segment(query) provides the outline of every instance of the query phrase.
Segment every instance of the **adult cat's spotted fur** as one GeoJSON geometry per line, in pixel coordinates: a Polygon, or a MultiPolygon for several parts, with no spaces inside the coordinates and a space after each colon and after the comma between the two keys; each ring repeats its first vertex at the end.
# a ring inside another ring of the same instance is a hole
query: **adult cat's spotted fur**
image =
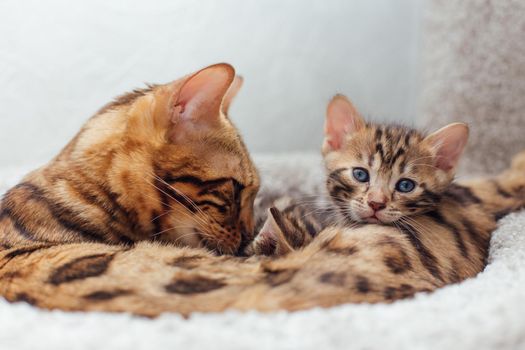
{"type": "MultiPolygon", "coordinates": [[[[127,199],[123,208],[148,209],[146,195],[140,201],[133,193],[144,195],[149,188],[160,203],[172,198],[171,206],[180,203],[190,213],[193,206],[187,197],[209,195],[234,203],[236,182],[240,183],[241,204],[217,217],[234,223],[241,214],[250,208],[257,178],[240,142],[228,123],[234,147],[218,147],[223,144],[216,140],[222,166],[228,154],[240,160],[236,168],[213,171],[216,177],[232,176],[231,183],[217,183],[210,177],[204,177],[223,191],[195,179],[195,173],[161,187],[142,183],[145,171],[119,178],[120,192],[95,191],[92,181],[86,180],[88,196],[77,196],[65,184],[53,169],[56,164],[64,164],[99,143],[99,137],[87,138],[79,137],[48,167],[29,175],[22,184],[8,192],[2,205],[2,249],[0,253],[0,293],[9,301],[24,301],[47,309],[116,311],[152,316],[165,312],[221,311],[226,309],[297,310],[317,306],[330,306],[348,302],[387,302],[437,288],[475,275],[483,268],[491,231],[495,228],[496,216],[522,206],[525,199],[525,153],[516,158],[512,168],[496,178],[464,184],[455,196],[444,196],[434,209],[441,217],[422,212],[413,215],[409,227],[370,224],[355,228],[329,227],[317,234],[310,244],[283,257],[255,257],[216,256],[208,250],[148,242],[129,243],[137,237],[131,236],[122,243],[112,235],[82,236],[90,221],[76,220],[90,215],[111,227],[120,227],[118,207],[113,220],[107,213],[114,207],[105,207],[106,200],[113,205],[127,199]],[[104,243],[87,242],[101,236],[104,243]],[[220,185],[231,186],[231,191],[224,190],[220,185]],[[188,187],[172,189],[182,183],[188,187]],[[61,201],[65,194],[70,202],[61,201]],[[46,180],[52,175],[57,181],[46,180]]],[[[150,94],[109,110],[116,115],[123,113],[134,120],[125,110],[142,111],[144,116],[162,106],[150,94]]],[[[129,166],[129,162],[149,164],[158,157],[175,167],[179,164],[161,151],[149,158],[139,151],[134,157],[126,157],[118,165],[129,166]]],[[[82,159],[82,164],[96,170],[99,158],[105,159],[104,147],[82,159]]],[[[210,248],[234,251],[240,246],[238,238],[228,245],[218,238],[210,248]]],[[[141,135],[152,126],[146,120],[131,130],[141,135]]],[[[192,143],[187,152],[201,149],[210,140],[206,138],[192,143]]],[[[200,167],[214,161],[204,153],[199,153],[204,159],[190,163],[200,167]]],[[[63,165],[58,174],[69,177],[76,169],[63,165]]],[[[104,174],[116,175],[105,167],[95,174],[104,178],[104,174]]],[[[169,133],[171,140],[179,140],[180,134],[169,133]]],[[[135,137],[132,149],[142,149],[135,137]]],[[[94,120],[104,125],[104,118],[100,116],[94,120]]],[[[115,184],[101,182],[102,189],[115,184]]],[[[177,110],[176,116],[193,109],[177,110]]],[[[198,171],[190,166],[184,171],[198,171]]],[[[161,232],[152,227],[148,232],[161,232]]]]}

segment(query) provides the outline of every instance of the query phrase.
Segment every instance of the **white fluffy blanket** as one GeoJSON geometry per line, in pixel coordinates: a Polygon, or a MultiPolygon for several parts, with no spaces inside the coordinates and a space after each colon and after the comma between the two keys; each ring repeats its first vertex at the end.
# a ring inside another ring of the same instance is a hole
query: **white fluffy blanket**
{"type": "MultiPolygon", "coordinates": [[[[442,289],[428,295],[418,295],[413,299],[390,304],[364,305],[345,305],[328,309],[317,309],[293,313],[281,312],[272,314],[227,312],[222,314],[197,314],[186,320],[177,315],[169,314],[153,320],[121,314],[47,312],[23,304],[10,304],[0,299],[0,350],[29,349],[185,349],[345,349],[524,349],[525,343],[525,211],[504,218],[493,236],[489,264],[485,270],[475,278],[442,289]]],[[[314,156],[256,157],[266,181],[266,188],[281,188],[291,182],[306,190],[318,185],[321,172],[319,158],[314,156]]],[[[0,193],[13,184],[28,168],[3,169],[0,173],[0,193]]]]}

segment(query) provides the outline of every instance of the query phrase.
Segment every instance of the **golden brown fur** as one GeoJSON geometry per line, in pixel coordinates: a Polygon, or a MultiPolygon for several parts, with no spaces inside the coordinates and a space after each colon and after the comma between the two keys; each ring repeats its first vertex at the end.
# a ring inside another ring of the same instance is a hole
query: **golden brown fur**
{"type": "Polygon", "coordinates": [[[0,241],[5,247],[34,243],[66,243],[93,242],[128,245],[142,240],[156,240],[197,247],[202,245],[221,252],[235,253],[244,241],[249,241],[253,230],[252,203],[258,188],[258,175],[235,128],[224,113],[236,91],[225,92],[234,80],[234,71],[230,66],[220,63],[169,84],[154,86],[125,95],[105,107],[85,124],[78,134],[55,159],[43,167],[31,173],[5,195],[1,208],[0,241]],[[205,96],[199,96],[201,85],[206,85],[205,96]],[[210,92],[209,85],[216,88],[210,92]]]}
{"type": "MultiPolygon", "coordinates": [[[[425,292],[475,276],[484,268],[491,234],[499,217],[525,205],[525,153],[516,158],[513,167],[496,178],[470,182],[446,188],[431,210],[415,211],[408,221],[399,226],[370,224],[357,227],[328,227],[315,235],[310,244],[279,257],[252,257],[218,256],[203,248],[177,247],[183,235],[166,236],[159,242],[150,242],[164,227],[173,228],[183,215],[202,215],[193,205],[199,201],[205,211],[205,201],[242,194],[236,210],[223,212],[206,209],[214,224],[203,238],[206,247],[216,251],[233,252],[242,247],[240,223],[251,227],[251,206],[258,184],[257,176],[237,134],[227,119],[221,118],[222,133],[214,132],[181,141],[181,134],[172,129],[171,118],[142,118],[160,115],[170,103],[163,103],[180,85],[174,83],[168,93],[161,87],[105,109],[103,113],[90,120],[73,142],[49,165],[32,173],[5,195],[0,220],[2,235],[0,257],[0,294],[10,301],[24,301],[43,308],[82,311],[130,312],[141,315],[156,316],[163,312],[216,312],[228,309],[271,311],[276,310],[298,310],[318,306],[326,307],[351,302],[388,302],[425,292]],[[155,225],[157,215],[162,215],[172,221],[155,225]]],[[[183,240],[187,246],[199,246],[198,235],[196,240],[183,240]]],[[[175,116],[191,110],[182,108],[175,116]]],[[[329,146],[344,144],[339,139],[329,146]]],[[[190,127],[189,132],[203,133],[190,127]]],[[[445,181],[451,177],[445,171],[445,181]]]]}
{"type": "Polygon", "coordinates": [[[454,225],[466,218],[476,226],[472,233],[457,225],[467,247],[469,258],[465,259],[458,248],[454,234],[446,227],[424,216],[414,218],[425,230],[409,232],[388,226],[371,224],[357,228],[330,228],[323,230],[308,246],[282,257],[257,257],[243,258],[228,256],[216,256],[202,249],[180,248],[145,242],[129,247],[89,243],[57,244],[35,244],[8,249],[1,252],[0,291],[9,301],[24,301],[43,308],[53,309],[127,312],[154,317],[163,312],[175,312],[186,314],[197,311],[216,312],[231,308],[243,310],[254,309],[263,311],[282,310],[298,310],[318,306],[326,307],[351,302],[387,302],[411,296],[418,292],[426,292],[474,276],[483,269],[491,231],[495,228],[494,213],[523,205],[524,198],[525,153],[521,157],[522,167],[507,172],[495,179],[502,187],[498,189],[493,180],[482,180],[468,184],[472,192],[486,204],[470,204],[466,210],[456,202],[444,203],[444,216],[454,225]],[[511,197],[498,197],[498,191],[516,194],[511,197]],[[434,258],[425,257],[424,251],[430,252],[434,258]]]}

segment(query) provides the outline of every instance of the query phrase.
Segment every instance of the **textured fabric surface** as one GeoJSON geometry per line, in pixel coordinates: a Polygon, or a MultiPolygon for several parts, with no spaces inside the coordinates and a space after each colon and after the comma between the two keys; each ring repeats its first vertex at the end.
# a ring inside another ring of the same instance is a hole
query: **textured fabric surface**
{"type": "MultiPolygon", "coordinates": [[[[165,348],[190,350],[210,348],[217,349],[400,349],[521,349],[525,348],[525,261],[525,211],[503,219],[492,240],[489,263],[486,269],[475,278],[443,288],[429,295],[417,295],[415,299],[401,301],[388,305],[345,305],[328,309],[316,309],[293,313],[284,312],[265,314],[255,312],[241,313],[231,311],[221,314],[197,314],[186,320],[172,313],[153,320],[122,314],[49,312],[40,310],[25,304],[9,304],[0,298],[0,349],[18,350],[51,349],[148,349],[165,348]]],[[[255,157],[265,182],[263,191],[276,191],[286,188],[306,193],[319,190],[322,170],[319,155],[283,155],[278,157],[262,156],[255,157]]],[[[13,168],[0,171],[0,193],[15,183],[28,168],[13,168]]]]}
{"type": "Polygon", "coordinates": [[[425,20],[423,40],[422,85],[420,106],[422,115],[426,116],[432,128],[442,126],[450,122],[462,120],[469,123],[471,127],[471,138],[462,170],[470,172],[496,172],[504,168],[513,154],[525,147],[525,2],[521,0],[496,1],[462,0],[429,0],[424,15],[425,20]]]}

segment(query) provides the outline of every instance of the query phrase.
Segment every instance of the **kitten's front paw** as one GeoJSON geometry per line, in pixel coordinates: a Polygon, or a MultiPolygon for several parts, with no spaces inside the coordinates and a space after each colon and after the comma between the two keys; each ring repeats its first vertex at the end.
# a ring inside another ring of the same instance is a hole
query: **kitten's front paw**
{"type": "Polygon", "coordinates": [[[283,215],[275,208],[273,207],[268,210],[268,216],[262,228],[253,241],[246,249],[245,252],[248,256],[253,255],[276,256],[284,255],[294,250],[287,241],[285,237],[286,232],[283,232],[283,228],[278,224],[283,222],[283,215]]]}

